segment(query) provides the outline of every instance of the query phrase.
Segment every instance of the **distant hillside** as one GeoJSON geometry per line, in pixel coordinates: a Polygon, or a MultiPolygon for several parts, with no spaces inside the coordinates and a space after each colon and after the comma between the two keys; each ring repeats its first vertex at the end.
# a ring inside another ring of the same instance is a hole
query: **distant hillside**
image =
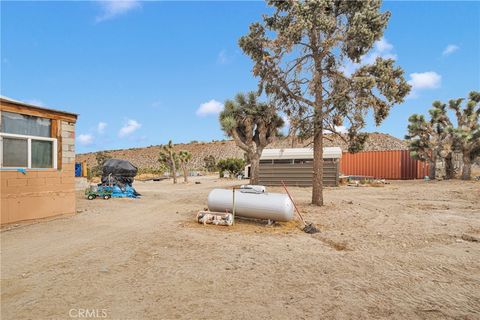
{"type": "MultiPolygon", "coordinates": [[[[236,146],[233,140],[224,140],[226,141],[204,142],[194,142],[186,144],[175,144],[176,151],[186,150],[192,153],[192,169],[199,170],[203,169],[204,165],[204,158],[212,154],[217,160],[233,157],[243,158],[243,151],[236,146]]],[[[160,146],[152,146],[148,147],[104,151],[114,158],[124,159],[129,161],[140,169],[153,168],[158,168],[159,164],[157,160],[160,149],[160,146]]],[[[365,151],[382,150],[399,150],[408,148],[404,141],[387,134],[377,133],[370,133],[365,146],[365,151]]],[[[338,137],[330,135],[325,138],[324,142],[326,147],[338,146],[345,150],[347,149],[346,144],[338,137]],[[331,138],[333,141],[326,140],[331,138]]],[[[95,153],[86,153],[76,155],[76,161],[82,161],[86,160],[89,167],[96,166],[95,153]]],[[[291,147],[291,141],[288,139],[280,139],[267,147],[270,148],[286,148],[291,147]]],[[[308,145],[308,141],[296,146],[300,147],[308,145]]]]}

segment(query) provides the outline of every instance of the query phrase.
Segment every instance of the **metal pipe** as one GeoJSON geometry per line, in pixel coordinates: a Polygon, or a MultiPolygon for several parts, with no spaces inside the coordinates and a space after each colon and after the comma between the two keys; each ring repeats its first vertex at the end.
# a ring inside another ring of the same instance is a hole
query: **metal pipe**
{"type": "Polygon", "coordinates": [[[283,180],[281,182],[288,196],[292,202],[294,207],[296,210],[304,225],[306,225],[306,223],[303,217],[297,207],[295,202],[294,201],[287,188],[286,185],[283,180]]]}

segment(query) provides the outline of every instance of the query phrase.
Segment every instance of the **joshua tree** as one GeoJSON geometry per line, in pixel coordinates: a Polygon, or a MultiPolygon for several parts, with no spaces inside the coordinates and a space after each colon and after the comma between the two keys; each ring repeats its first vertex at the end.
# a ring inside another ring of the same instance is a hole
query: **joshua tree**
{"type": "Polygon", "coordinates": [[[461,105],[464,99],[449,100],[449,105],[450,109],[454,110],[457,120],[457,128],[451,128],[451,131],[455,144],[462,153],[463,157],[462,178],[463,180],[467,180],[471,178],[471,166],[473,161],[480,156],[480,126],[479,122],[480,112],[480,92],[472,91],[469,95],[469,99],[465,107],[462,110],[461,105]]]}
{"type": "Polygon", "coordinates": [[[219,120],[223,131],[229,136],[233,138],[236,143],[246,154],[247,159],[249,159],[251,164],[251,174],[250,183],[254,184],[258,184],[259,176],[259,163],[260,157],[264,148],[273,141],[278,134],[278,129],[283,126],[283,120],[277,115],[275,107],[268,104],[257,101],[257,95],[252,91],[247,94],[238,93],[234,100],[226,100],[224,109],[220,114],[219,120]]]}
{"type": "Polygon", "coordinates": [[[190,152],[183,150],[179,152],[178,157],[180,164],[181,168],[182,167],[184,178],[184,182],[187,183],[188,181],[188,166],[192,158],[192,154],[190,152]]]}
{"type": "Polygon", "coordinates": [[[170,171],[173,178],[173,183],[175,184],[177,183],[177,179],[176,175],[178,162],[178,155],[174,152],[174,148],[171,139],[166,145],[162,145],[161,148],[158,161],[168,167],[170,171]]]}
{"type": "Polygon", "coordinates": [[[253,23],[248,34],[240,38],[239,44],[243,51],[254,61],[253,74],[260,78],[259,91],[265,91],[283,111],[292,110],[301,111],[313,137],[314,158],[312,204],[323,205],[323,136],[325,129],[344,137],[335,129],[346,121],[349,125],[347,139],[350,145],[350,151],[360,151],[366,139],[366,135],[359,132],[365,125],[365,117],[370,110],[373,114],[377,125],[385,119],[394,104],[403,102],[403,98],[408,94],[410,87],[404,79],[402,69],[394,66],[394,60],[379,57],[371,64],[362,63],[362,58],[382,36],[391,13],[380,11],[381,1],[311,0],[307,1],[283,0],[271,0],[267,3],[275,8],[274,14],[263,16],[263,23],[253,23]],[[348,70],[347,64],[356,68],[351,74],[348,70]]]}
{"type": "Polygon", "coordinates": [[[449,179],[453,177],[454,172],[452,160],[453,146],[453,139],[450,129],[452,125],[447,114],[446,105],[436,101],[432,104],[433,108],[429,110],[430,120],[427,121],[423,115],[415,114],[409,117],[408,133],[404,138],[409,141],[409,147],[412,157],[424,161],[428,161],[430,165],[430,170],[429,175],[432,180],[436,177],[436,163],[438,159],[442,159],[445,164],[446,179],[449,179]]]}

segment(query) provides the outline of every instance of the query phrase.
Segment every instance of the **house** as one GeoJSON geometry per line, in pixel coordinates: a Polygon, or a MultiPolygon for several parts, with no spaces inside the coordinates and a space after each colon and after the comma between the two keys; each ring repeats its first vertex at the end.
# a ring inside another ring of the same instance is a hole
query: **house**
{"type": "Polygon", "coordinates": [[[0,216],[0,223],[3,224],[26,220],[49,217],[61,214],[70,214],[76,212],[75,197],[75,124],[78,116],[72,113],[45,108],[25,103],[4,97],[0,97],[0,193],[1,197],[0,216]]]}
{"type": "MultiPolygon", "coordinates": [[[[296,186],[312,186],[313,170],[313,150],[310,148],[287,148],[285,149],[264,149],[260,158],[259,173],[259,184],[264,185],[280,185],[283,180],[287,185],[296,186]]],[[[328,147],[323,149],[323,184],[326,186],[337,186],[339,182],[339,162],[342,155],[342,150],[338,147],[328,147]]]]}

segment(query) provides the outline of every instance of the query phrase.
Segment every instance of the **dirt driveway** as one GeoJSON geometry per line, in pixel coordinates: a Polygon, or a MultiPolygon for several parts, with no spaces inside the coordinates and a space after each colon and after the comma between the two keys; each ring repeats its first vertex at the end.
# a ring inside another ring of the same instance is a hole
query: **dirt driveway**
{"type": "Polygon", "coordinates": [[[480,243],[462,240],[462,235],[480,236],[480,182],[394,182],[383,187],[348,187],[330,188],[325,191],[326,207],[316,208],[308,205],[310,189],[292,188],[292,192],[308,219],[320,226],[322,233],[310,236],[298,230],[293,223],[270,227],[249,222],[239,222],[233,228],[196,225],[193,221],[194,211],[205,208],[207,193],[215,186],[230,186],[237,182],[219,181],[211,177],[201,177],[201,184],[173,185],[169,181],[136,183],[137,190],[144,195],[141,200],[121,199],[86,201],[78,194],[77,215],[1,230],[1,319],[71,319],[86,315],[110,319],[340,319],[378,318],[432,319],[445,318],[480,319],[480,243]]]}

